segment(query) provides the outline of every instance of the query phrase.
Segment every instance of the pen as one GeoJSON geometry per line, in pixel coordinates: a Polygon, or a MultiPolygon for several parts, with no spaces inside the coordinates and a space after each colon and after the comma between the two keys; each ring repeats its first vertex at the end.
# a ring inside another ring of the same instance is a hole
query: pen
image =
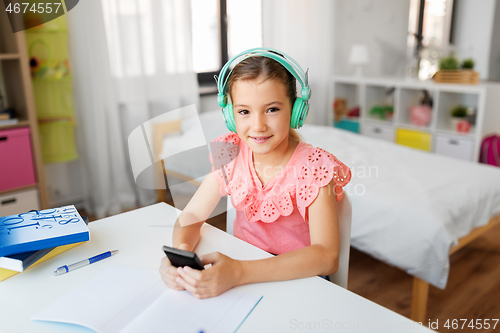
{"type": "Polygon", "coordinates": [[[58,276],[71,271],[85,266],[109,257],[117,253],[118,249],[113,251],[109,251],[95,256],[78,262],[70,265],[66,265],[59,267],[55,272],[54,270],[54,275],[58,276]]]}

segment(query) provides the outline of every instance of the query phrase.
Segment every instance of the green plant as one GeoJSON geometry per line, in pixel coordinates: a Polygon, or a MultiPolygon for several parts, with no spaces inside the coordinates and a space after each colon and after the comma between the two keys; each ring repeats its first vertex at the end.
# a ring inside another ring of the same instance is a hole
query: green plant
{"type": "Polygon", "coordinates": [[[459,65],[459,63],[458,59],[454,56],[449,56],[447,57],[441,58],[439,65],[439,69],[442,70],[454,70],[458,69],[459,65]]]}
{"type": "Polygon", "coordinates": [[[461,66],[464,69],[473,69],[475,64],[473,58],[466,58],[468,59],[464,59],[461,66]]]}
{"type": "Polygon", "coordinates": [[[388,119],[393,116],[394,109],[392,105],[374,105],[370,111],[370,115],[373,116],[377,117],[378,116],[381,120],[388,119]]]}
{"type": "Polygon", "coordinates": [[[457,105],[451,109],[451,115],[452,117],[456,117],[463,118],[467,116],[467,107],[462,105],[457,105]]]}

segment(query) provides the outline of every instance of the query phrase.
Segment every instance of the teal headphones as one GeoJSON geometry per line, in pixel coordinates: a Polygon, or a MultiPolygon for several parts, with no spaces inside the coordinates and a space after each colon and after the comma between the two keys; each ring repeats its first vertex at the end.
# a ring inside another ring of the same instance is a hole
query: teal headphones
{"type": "Polygon", "coordinates": [[[227,76],[226,74],[231,64],[235,62],[235,65],[252,56],[261,56],[270,58],[278,62],[282,65],[298,80],[302,87],[301,92],[301,97],[297,97],[293,105],[291,118],[290,127],[296,129],[302,127],[308,112],[309,106],[308,102],[311,92],[308,82],[308,74],[301,68],[299,64],[290,57],[279,51],[268,48],[252,48],[237,55],[225,64],[221,70],[219,76],[214,76],[216,80],[218,89],[218,104],[221,106],[226,125],[229,130],[236,133],[236,129],[232,104],[228,102],[226,91],[228,80],[231,74],[232,68],[227,76]],[[242,57],[239,61],[235,60],[242,57]]]}

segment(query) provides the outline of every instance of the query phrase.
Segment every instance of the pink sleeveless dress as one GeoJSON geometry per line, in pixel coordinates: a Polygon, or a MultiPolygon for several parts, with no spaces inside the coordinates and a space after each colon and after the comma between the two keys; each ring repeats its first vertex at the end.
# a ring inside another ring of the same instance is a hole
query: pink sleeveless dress
{"type": "Polygon", "coordinates": [[[333,178],[335,193],[337,201],[341,199],[343,194],[343,187],[351,180],[351,173],[349,168],[334,156],[326,151],[312,146],[303,142],[299,143],[287,164],[277,176],[263,186],[254,169],[252,150],[234,133],[227,133],[212,141],[211,161],[214,166],[213,175],[220,186],[221,195],[229,195],[237,213],[234,223],[234,235],[243,240],[273,254],[280,254],[311,245],[308,221],[308,207],[319,194],[319,188],[327,185],[333,178]],[[226,163],[216,163],[222,159],[226,159],[226,163]]]}

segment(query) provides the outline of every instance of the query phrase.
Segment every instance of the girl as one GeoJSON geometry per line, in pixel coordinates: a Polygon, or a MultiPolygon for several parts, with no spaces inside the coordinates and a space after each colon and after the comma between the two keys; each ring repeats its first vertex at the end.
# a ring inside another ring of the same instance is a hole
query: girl
{"type": "MultiPolygon", "coordinates": [[[[172,289],[189,291],[199,299],[216,296],[235,286],[250,283],[285,280],[335,273],[338,267],[339,245],[339,232],[336,207],[336,201],[341,199],[343,192],[342,187],[348,183],[351,177],[350,170],[330,153],[302,142],[292,127],[300,127],[307,112],[309,90],[306,77],[299,66],[290,58],[269,49],[252,49],[237,56],[244,56],[229,75],[227,84],[219,82],[219,99],[229,129],[234,131],[219,137],[214,141],[229,145],[216,152],[212,144],[211,160],[214,166],[213,174],[207,176],[174,225],[173,246],[177,248],[192,251],[200,240],[200,229],[223,195],[229,194],[238,214],[234,222],[235,236],[277,256],[271,258],[249,261],[234,260],[218,252],[199,257],[203,265],[212,264],[210,268],[200,271],[188,267],[178,268],[171,265],[167,257],[162,258],[160,270],[163,281],[172,289]],[[239,152],[220,169],[215,162],[215,157],[239,152]],[[296,79],[300,80],[302,97],[296,97],[296,79]],[[226,91],[233,103],[226,105],[226,91]]],[[[224,79],[225,71],[236,58],[227,63],[221,72],[220,80],[224,79]]]]}

